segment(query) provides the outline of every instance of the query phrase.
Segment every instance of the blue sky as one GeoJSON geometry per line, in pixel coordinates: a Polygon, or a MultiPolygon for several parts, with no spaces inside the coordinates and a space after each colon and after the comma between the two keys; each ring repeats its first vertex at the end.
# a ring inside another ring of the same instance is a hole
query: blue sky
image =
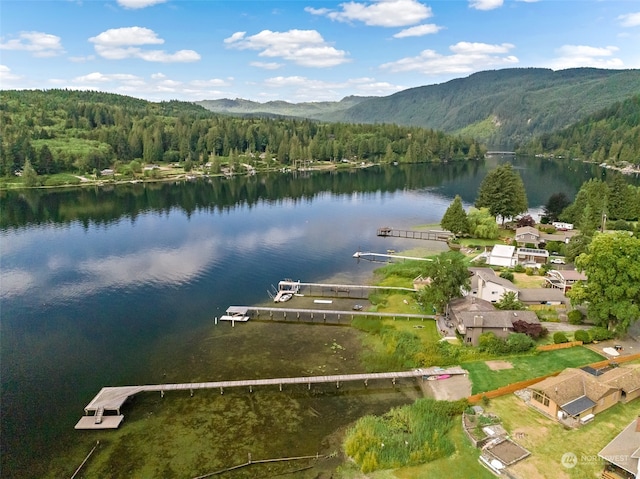
{"type": "Polygon", "coordinates": [[[547,67],[555,70],[582,66],[619,69],[640,68],[640,1],[590,0],[380,0],[339,2],[319,0],[264,1],[119,0],[1,0],[0,5],[0,85],[1,89],[48,88],[92,89],[123,94],[154,101],[175,99],[187,101],[223,98],[243,98],[257,101],[284,100],[293,102],[337,100],[349,95],[381,96],[412,87],[440,83],[478,71],[518,67],[547,67]]]}

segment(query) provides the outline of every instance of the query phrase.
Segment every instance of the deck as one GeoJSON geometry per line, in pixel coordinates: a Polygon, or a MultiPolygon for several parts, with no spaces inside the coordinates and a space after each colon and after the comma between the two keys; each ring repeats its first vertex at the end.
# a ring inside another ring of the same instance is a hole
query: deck
{"type": "Polygon", "coordinates": [[[246,387],[252,393],[253,387],[264,386],[279,386],[280,391],[284,385],[305,384],[310,389],[312,384],[327,383],[335,383],[338,388],[341,383],[353,381],[363,381],[366,387],[369,380],[384,379],[391,379],[393,383],[402,378],[423,378],[436,374],[448,374],[452,375],[467,374],[466,370],[457,366],[445,369],[437,367],[415,369],[410,371],[317,376],[242,380],[207,382],[183,383],[114,387],[104,387],[99,392],[84,409],[85,414],[76,425],[75,429],[104,429],[117,428],[125,417],[121,413],[121,408],[130,397],[142,392],[160,392],[163,396],[166,391],[190,391],[191,395],[195,390],[208,389],[219,389],[222,394],[226,388],[246,387]],[[116,412],[117,416],[109,415],[101,416],[106,411],[116,412]],[[100,415],[100,421],[96,418],[100,415]]]}

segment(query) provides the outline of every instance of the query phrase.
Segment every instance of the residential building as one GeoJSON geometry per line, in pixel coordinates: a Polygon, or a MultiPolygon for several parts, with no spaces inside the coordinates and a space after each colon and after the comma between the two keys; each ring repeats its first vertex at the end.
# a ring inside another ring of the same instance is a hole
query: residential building
{"type": "Polygon", "coordinates": [[[566,369],[556,376],[545,379],[529,387],[531,394],[530,405],[542,412],[567,424],[575,426],[590,420],[597,414],[611,407],[619,402],[627,402],[640,397],[640,368],[620,367],[600,371],[589,368],[578,369],[572,368],[566,369]]]}
{"type": "Polygon", "coordinates": [[[577,281],[586,281],[587,279],[586,275],[576,270],[550,270],[545,277],[545,279],[550,287],[562,290],[563,294],[566,294],[577,281]]]}
{"type": "Polygon", "coordinates": [[[487,264],[494,266],[511,267],[515,266],[516,262],[516,258],[514,256],[515,250],[515,246],[497,244],[493,246],[493,247],[487,258],[487,264]]]}
{"type": "Polygon", "coordinates": [[[606,477],[619,478],[628,478],[630,473],[633,479],[640,479],[640,416],[635,419],[608,444],[597,455],[607,463],[606,471],[613,473],[606,477]]]}
{"type": "Polygon", "coordinates": [[[516,229],[515,236],[515,240],[518,245],[525,246],[528,244],[533,244],[537,248],[541,240],[540,231],[536,228],[529,226],[524,226],[516,229]]]}
{"type": "Polygon", "coordinates": [[[464,298],[459,298],[451,302],[448,308],[450,320],[454,323],[457,330],[462,336],[465,344],[478,346],[480,335],[487,332],[493,332],[496,336],[504,338],[514,332],[513,323],[519,319],[531,323],[540,323],[534,311],[513,311],[497,310],[492,303],[470,295],[464,298]]]}

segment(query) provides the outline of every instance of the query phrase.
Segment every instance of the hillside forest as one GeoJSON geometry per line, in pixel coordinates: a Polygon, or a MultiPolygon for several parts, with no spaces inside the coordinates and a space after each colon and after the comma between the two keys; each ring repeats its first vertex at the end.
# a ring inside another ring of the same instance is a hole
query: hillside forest
{"type": "Polygon", "coordinates": [[[608,164],[619,167],[631,166],[640,167],[640,94],[621,102],[616,103],[578,122],[571,126],[556,132],[542,135],[524,147],[519,151],[529,154],[544,154],[578,159],[608,164]]]}
{"type": "Polygon", "coordinates": [[[483,157],[486,149],[476,141],[417,127],[404,127],[388,124],[373,125],[317,122],[303,119],[287,119],[237,118],[215,114],[193,104],[177,101],[154,103],[119,95],[87,91],[49,90],[45,91],[2,91],[0,105],[0,176],[11,176],[21,171],[28,161],[37,175],[49,175],[62,172],[99,175],[106,168],[139,172],[142,164],[181,163],[187,172],[192,165],[209,165],[213,173],[219,173],[221,165],[240,170],[244,166],[275,168],[311,161],[353,162],[422,162],[483,157]]]}

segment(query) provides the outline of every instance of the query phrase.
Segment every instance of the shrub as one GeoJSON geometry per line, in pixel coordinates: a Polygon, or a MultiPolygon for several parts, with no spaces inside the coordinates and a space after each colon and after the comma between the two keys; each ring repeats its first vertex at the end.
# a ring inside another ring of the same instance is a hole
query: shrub
{"type": "Polygon", "coordinates": [[[525,272],[525,268],[522,265],[518,264],[514,266],[514,272],[519,273],[525,272]]]}
{"type": "Polygon", "coordinates": [[[524,352],[528,351],[534,347],[535,343],[533,339],[527,335],[523,333],[510,333],[506,341],[508,348],[509,352],[515,353],[524,352]]]}
{"type": "Polygon", "coordinates": [[[578,325],[583,323],[584,317],[583,313],[579,310],[578,309],[574,309],[568,313],[568,322],[573,325],[578,325]]]}
{"type": "Polygon", "coordinates": [[[525,269],[525,273],[527,276],[531,276],[535,274],[535,269],[529,267],[525,269]]]}
{"type": "Polygon", "coordinates": [[[553,336],[553,340],[554,344],[568,343],[568,338],[567,338],[565,333],[560,331],[556,332],[555,332],[553,336]]]}
{"type": "Polygon", "coordinates": [[[591,342],[591,337],[588,331],[582,330],[576,330],[574,333],[574,339],[577,341],[582,341],[583,344],[587,344],[591,342]]]}
{"type": "Polygon", "coordinates": [[[591,337],[593,341],[602,341],[614,338],[614,333],[605,328],[601,327],[597,327],[590,330],[591,337]]]}
{"type": "Polygon", "coordinates": [[[503,270],[505,271],[500,272],[499,277],[512,281],[514,280],[514,273],[508,270],[503,270]]]}

